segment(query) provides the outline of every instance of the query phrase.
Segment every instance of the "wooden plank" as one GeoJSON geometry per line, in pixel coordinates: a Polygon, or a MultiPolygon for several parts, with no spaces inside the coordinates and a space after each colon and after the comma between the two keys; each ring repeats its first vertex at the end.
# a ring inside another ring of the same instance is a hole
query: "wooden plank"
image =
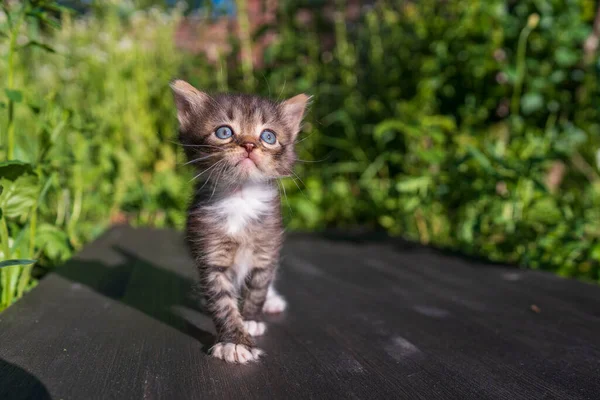
{"type": "Polygon", "coordinates": [[[178,232],[120,227],[111,230],[68,263],[47,277],[26,297],[0,315],[0,399],[101,399],[294,398],[516,399],[549,398],[596,399],[600,389],[600,287],[545,274],[473,262],[409,244],[376,236],[291,235],[285,246],[278,286],[291,305],[283,315],[268,317],[268,333],[257,342],[269,355],[257,365],[233,366],[205,355],[215,338],[211,321],[199,308],[192,290],[196,274],[178,232]],[[538,313],[531,310],[532,303],[540,309],[538,313]]]}
{"type": "MultiPolygon", "coordinates": [[[[496,279],[488,283],[485,278],[508,272],[504,269],[477,268],[463,264],[453,265],[456,261],[447,257],[437,257],[433,252],[416,249],[400,254],[388,251],[388,247],[375,246],[370,253],[369,247],[328,245],[320,251],[312,240],[303,245],[306,254],[311,254],[314,259],[313,266],[327,265],[320,275],[320,282],[325,279],[336,280],[341,290],[360,290],[366,298],[364,308],[359,304],[353,304],[352,309],[365,316],[368,325],[380,325],[384,337],[389,337],[393,329],[397,329],[418,349],[431,349],[428,362],[420,364],[425,368],[438,368],[437,361],[462,376],[454,376],[454,380],[463,379],[464,385],[480,392],[474,396],[497,398],[509,397],[538,398],[540,394],[578,398],[579,394],[563,388],[570,388],[585,391],[588,385],[595,387],[594,377],[598,371],[598,319],[591,316],[560,315],[553,311],[555,300],[547,307],[540,303],[543,310],[539,316],[529,309],[532,300],[541,297],[529,288],[510,290],[507,286],[512,283],[496,279]],[[379,279],[365,279],[364,271],[370,267],[383,274],[379,279]],[[407,307],[430,318],[418,321],[415,315],[406,311],[407,307]],[[397,320],[406,320],[406,325],[392,324],[392,312],[397,313],[397,320]],[[390,316],[382,319],[380,308],[385,308],[390,316]],[[547,375],[555,373],[551,379],[542,379],[539,375],[547,375]],[[346,267],[340,254],[345,254],[347,262],[346,267]],[[563,373],[568,364],[569,373],[563,373]]],[[[594,398],[594,391],[583,392],[583,398],[594,398]]],[[[327,303],[335,301],[333,296],[327,303]]]]}

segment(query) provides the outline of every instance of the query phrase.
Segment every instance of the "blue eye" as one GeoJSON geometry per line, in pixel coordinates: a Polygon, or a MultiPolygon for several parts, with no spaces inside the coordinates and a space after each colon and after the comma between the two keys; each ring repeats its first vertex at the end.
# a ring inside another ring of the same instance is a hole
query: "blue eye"
{"type": "Polygon", "coordinates": [[[260,138],[261,140],[268,144],[275,144],[276,142],[276,136],[274,132],[267,130],[263,130],[260,136],[260,138]]]}
{"type": "Polygon", "coordinates": [[[221,126],[215,131],[215,135],[220,139],[225,139],[230,138],[233,134],[233,133],[232,129],[226,126],[221,126]]]}

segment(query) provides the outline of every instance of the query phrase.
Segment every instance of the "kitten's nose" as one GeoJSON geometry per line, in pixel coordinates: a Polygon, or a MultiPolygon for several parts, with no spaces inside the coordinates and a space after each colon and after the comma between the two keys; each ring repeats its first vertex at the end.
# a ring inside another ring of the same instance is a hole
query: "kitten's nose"
{"type": "Polygon", "coordinates": [[[248,153],[252,152],[253,150],[256,146],[255,144],[250,142],[245,142],[247,143],[243,143],[241,146],[245,148],[248,153]]]}

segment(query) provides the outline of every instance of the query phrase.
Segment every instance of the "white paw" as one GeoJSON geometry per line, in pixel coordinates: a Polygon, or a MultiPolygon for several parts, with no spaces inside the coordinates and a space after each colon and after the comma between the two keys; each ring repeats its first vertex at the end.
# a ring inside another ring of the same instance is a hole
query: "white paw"
{"type": "Polygon", "coordinates": [[[217,343],[210,349],[210,353],[213,357],[224,360],[229,363],[236,363],[245,364],[248,362],[258,361],[259,357],[264,354],[263,351],[257,348],[250,348],[244,345],[229,343],[217,343]]]}
{"type": "Polygon", "coordinates": [[[266,326],[265,323],[251,320],[247,321],[244,321],[244,326],[246,330],[250,336],[260,336],[264,334],[266,330],[266,326]]]}
{"type": "Polygon", "coordinates": [[[266,300],[263,306],[263,312],[271,314],[280,313],[286,309],[287,303],[283,297],[276,293],[271,293],[271,291],[268,295],[266,300]]]}

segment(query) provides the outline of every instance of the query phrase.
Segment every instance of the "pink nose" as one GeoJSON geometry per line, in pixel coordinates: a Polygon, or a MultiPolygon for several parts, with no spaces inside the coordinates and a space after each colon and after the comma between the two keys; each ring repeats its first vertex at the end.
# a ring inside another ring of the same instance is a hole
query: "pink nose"
{"type": "Polygon", "coordinates": [[[245,148],[248,153],[252,152],[253,150],[256,146],[254,143],[246,142],[247,143],[243,143],[241,146],[245,148]]]}

